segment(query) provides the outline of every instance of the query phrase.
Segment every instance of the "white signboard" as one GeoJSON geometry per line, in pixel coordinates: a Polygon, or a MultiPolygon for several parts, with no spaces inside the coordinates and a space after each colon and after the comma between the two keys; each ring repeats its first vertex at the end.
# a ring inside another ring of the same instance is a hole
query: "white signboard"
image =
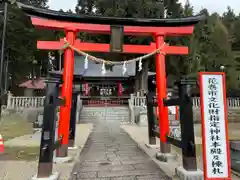
{"type": "Polygon", "coordinates": [[[227,112],[226,103],[225,80],[225,73],[200,73],[201,112],[202,125],[203,143],[203,149],[204,155],[203,159],[204,163],[204,173],[205,179],[226,179],[231,177],[230,168],[229,144],[228,140],[227,127],[227,112]]]}

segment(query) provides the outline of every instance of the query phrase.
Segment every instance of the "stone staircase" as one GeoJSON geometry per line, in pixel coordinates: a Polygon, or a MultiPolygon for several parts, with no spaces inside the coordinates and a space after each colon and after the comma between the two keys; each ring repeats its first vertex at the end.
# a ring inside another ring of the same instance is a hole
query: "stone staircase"
{"type": "Polygon", "coordinates": [[[107,107],[109,106],[103,107],[93,107],[83,106],[82,110],[80,114],[80,122],[93,122],[98,120],[117,121],[122,122],[120,123],[128,122],[129,120],[129,110],[127,106],[121,106],[107,107]]]}

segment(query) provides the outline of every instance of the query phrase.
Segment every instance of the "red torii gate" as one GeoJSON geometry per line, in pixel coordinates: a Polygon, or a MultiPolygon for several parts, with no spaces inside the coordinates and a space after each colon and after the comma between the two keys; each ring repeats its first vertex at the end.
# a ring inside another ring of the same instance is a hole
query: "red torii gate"
{"type": "MultiPolygon", "coordinates": [[[[156,43],[152,43],[148,46],[134,45],[124,45],[123,50],[124,53],[150,53],[162,47],[164,43],[164,38],[167,36],[180,36],[191,35],[194,29],[194,25],[202,19],[202,16],[193,17],[178,19],[147,19],[119,18],[97,17],[83,15],[79,16],[66,14],[53,11],[39,9],[23,5],[20,5],[25,12],[32,16],[39,16],[37,17],[31,17],[32,24],[38,28],[43,28],[55,30],[64,30],[65,32],[66,39],[70,45],[82,51],[110,52],[110,44],[83,43],[76,39],[76,33],[79,32],[95,33],[100,34],[110,34],[112,28],[107,24],[124,25],[124,35],[147,36],[154,36],[156,43]],[[43,19],[47,17],[49,19],[43,19]]],[[[162,153],[170,153],[170,146],[166,142],[166,136],[169,132],[168,112],[168,108],[164,106],[163,100],[167,97],[166,88],[165,56],[168,54],[178,54],[183,55],[188,54],[188,47],[183,47],[171,46],[165,45],[161,51],[161,53],[156,53],[156,76],[158,100],[159,117],[161,149],[162,153]]],[[[65,100],[65,105],[60,107],[60,115],[58,136],[63,135],[62,145],[58,152],[58,157],[67,157],[69,127],[72,92],[72,85],[74,66],[74,50],[68,47],[64,51],[64,66],[63,77],[62,96],[65,100]]],[[[59,41],[38,41],[38,48],[46,50],[55,50],[62,49],[65,41],[61,40],[59,41]]]]}
{"type": "MultiPolygon", "coordinates": [[[[102,52],[110,52],[110,45],[108,44],[92,43],[80,42],[80,40],[76,40],[76,32],[83,32],[103,34],[110,34],[110,25],[105,25],[87,24],[63,22],[59,21],[32,17],[31,19],[33,25],[39,28],[56,29],[65,31],[67,41],[73,46],[81,51],[102,52]]],[[[166,136],[169,132],[168,112],[168,108],[163,106],[163,99],[167,97],[166,86],[165,57],[167,54],[171,55],[175,54],[182,55],[188,54],[188,47],[172,46],[165,45],[161,52],[156,55],[156,75],[159,110],[160,127],[161,153],[169,153],[169,148],[166,142],[166,136]]],[[[150,53],[159,48],[163,45],[165,36],[171,36],[192,35],[195,26],[177,27],[147,27],[125,26],[124,29],[124,34],[128,35],[149,36],[153,35],[156,39],[156,43],[152,43],[149,45],[123,45],[123,53],[134,53],[139,54],[150,53]]],[[[58,136],[63,135],[62,146],[59,150],[58,157],[67,157],[69,126],[72,94],[72,88],[74,57],[74,50],[67,48],[64,53],[64,65],[62,95],[65,99],[66,105],[60,107],[60,115],[58,136]]],[[[59,50],[63,48],[64,44],[64,40],[62,39],[59,41],[38,41],[37,44],[38,49],[47,50],[59,50]]]]}

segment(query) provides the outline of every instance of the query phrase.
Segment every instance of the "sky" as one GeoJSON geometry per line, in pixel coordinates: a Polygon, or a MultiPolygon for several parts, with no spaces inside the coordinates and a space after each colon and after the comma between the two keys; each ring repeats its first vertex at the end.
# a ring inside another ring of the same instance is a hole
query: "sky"
{"type": "MultiPolygon", "coordinates": [[[[217,12],[221,14],[225,11],[228,5],[229,5],[234,9],[235,13],[239,13],[240,11],[240,0],[190,0],[190,2],[194,7],[194,11],[197,12],[203,8],[207,8],[209,11],[210,12],[217,12]],[[238,8],[235,8],[236,7],[238,8]]],[[[67,10],[72,9],[74,12],[77,1],[78,0],[49,0],[49,5],[51,9],[55,10],[64,9],[62,10],[67,10]]],[[[184,0],[179,0],[179,1],[184,3],[186,1],[184,0]]]]}

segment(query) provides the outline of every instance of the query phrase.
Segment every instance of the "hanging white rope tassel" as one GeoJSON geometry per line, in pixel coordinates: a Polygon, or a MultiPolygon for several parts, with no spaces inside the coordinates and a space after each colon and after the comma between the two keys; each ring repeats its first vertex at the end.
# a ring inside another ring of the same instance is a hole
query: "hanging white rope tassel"
{"type": "Polygon", "coordinates": [[[103,61],[102,68],[102,75],[105,75],[106,74],[106,70],[105,63],[103,61]]]}
{"type": "Polygon", "coordinates": [[[125,75],[127,71],[126,65],[126,61],[125,60],[122,68],[122,74],[125,75]]]}
{"type": "Polygon", "coordinates": [[[139,66],[138,71],[140,72],[142,69],[142,58],[140,58],[139,62],[139,66]]]}
{"type": "Polygon", "coordinates": [[[88,70],[88,53],[85,57],[84,64],[85,71],[87,68],[88,70]]]}

